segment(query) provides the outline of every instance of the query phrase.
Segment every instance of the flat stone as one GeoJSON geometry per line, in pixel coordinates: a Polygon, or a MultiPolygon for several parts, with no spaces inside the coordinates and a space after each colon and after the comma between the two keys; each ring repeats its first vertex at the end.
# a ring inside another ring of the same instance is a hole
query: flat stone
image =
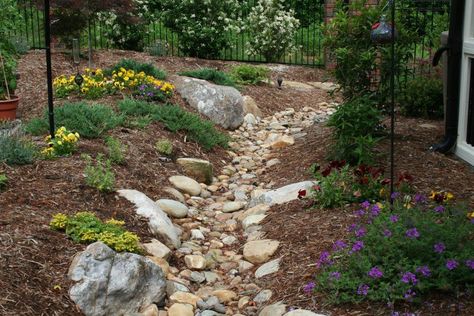
{"type": "Polygon", "coordinates": [[[272,296],[272,291],[267,289],[268,290],[264,290],[257,294],[253,300],[255,302],[259,304],[265,303],[266,302],[270,300],[272,296]]]}
{"type": "Polygon", "coordinates": [[[204,271],[204,274],[206,282],[210,284],[214,283],[219,280],[219,275],[216,273],[208,271],[204,271]]]}
{"type": "Polygon", "coordinates": [[[180,202],[184,204],[186,199],[185,198],[183,194],[174,188],[170,187],[165,187],[164,186],[163,191],[167,193],[172,197],[180,202]]]}
{"type": "Polygon", "coordinates": [[[286,88],[286,87],[297,90],[304,91],[313,90],[314,88],[313,86],[305,83],[295,81],[285,80],[284,80],[282,84],[282,88],[286,88]]]}
{"type": "Polygon", "coordinates": [[[266,218],[267,215],[266,215],[260,214],[262,215],[252,215],[245,218],[242,222],[242,226],[244,230],[253,225],[258,225],[262,220],[266,218]]]}
{"type": "Polygon", "coordinates": [[[249,206],[251,207],[260,204],[266,204],[270,205],[286,203],[297,199],[299,190],[308,190],[317,183],[313,181],[304,181],[296,183],[284,186],[275,190],[265,192],[260,195],[255,197],[250,201],[249,206]]]}
{"type": "Polygon", "coordinates": [[[313,312],[306,310],[301,309],[298,309],[291,311],[283,315],[286,316],[327,316],[322,314],[317,314],[313,312]]]}
{"type": "Polygon", "coordinates": [[[281,316],[285,314],[286,312],[286,305],[281,302],[278,302],[271,305],[269,305],[262,309],[262,311],[257,315],[260,316],[281,316]]]}
{"type": "Polygon", "coordinates": [[[261,263],[265,262],[275,253],[279,246],[279,241],[267,239],[263,240],[259,240],[247,242],[244,246],[243,254],[246,260],[250,262],[255,264],[257,263],[261,263]]]}
{"type": "Polygon", "coordinates": [[[150,243],[144,243],[143,245],[146,251],[150,254],[155,257],[166,259],[168,259],[171,252],[171,250],[165,245],[159,241],[155,239],[152,239],[150,243]]]}
{"type": "Polygon", "coordinates": [[[154,304],[152,304],[147,307],[143,309],[140,311],[141,315],[142,316],[159,316],[159,311],[158,307],[154,304]]]}
{"type": "Polygon", "coordinates": [[[169,199],[161,199],[156,201],[160,208],[169,215],[175,218],[183,218],[187,216],[188,214],[188,208],[187,206],[180,202],[169,199]]]}
{"type": "Polygon", "coordinates": [[[281,258],[280,258],[272,260],[266,263],[261,266],[256,270],[255,275],[256,278],[260,278],[265,276],[279,271],[281,258]]]}
{"type": "Polygon", "coordinates": [[[235,212],[243,208],[246,204],[246,203],[241,201],[238,201],[234,202],[228,202],[223,205],[222,213],[230,213],[235,212]]]}
{"type": "Polygon", "coordinates": [[[261,111],[253,98],[249,96],[243,96],[243,112],[246,114],[250,113],[254,115],[256,118],[258,117],[262,118],[264,116],[263,115],[262,111],[261,111]]]}
{"type": "Polygon", "coordinates": [[[270,160],[266,163],[266,167],[269,168],[281,163],[281,162],[278,158],[274,158],[270,160]]]}
{"type": "Polygon", "coordinates": [[[221,303],[226,303],[237,299],[238,298],[237,294],[233,291],[229,290],[216,290],[212,292],[212,295],[217,297],[221,303]]]}
{"type": "Polygon", "coordinates": [[[200,193],[202,188],[201,187],[199,183],[193,179],[185,176],[173,176],[168,179],[173,186],[175,187],[179,190],[189,194],[189,195],[194,196],[199,196],[200,193]]]}
{"type": "Polygon", "coordinates": [[[165,276],[166,275],[169,273],[169,264],[165,259],[151,256],[152,257],[146,257],[148,258],[157,265],[161,268],[165,276]]]}
{"type": "Polygon", "coordinates": [[[205,237],[202,232],[198,229],[192,229],[191,232],[191,239],[200,240],[204,240],[205,238],[205,237]]]}
{"type": "Polygon", "coordinates": [[[206,260],[203,256],[199,255],[187,255],[184,257],[186,266],[191,269],[202,270],[206,268],[206,260]]]}
{"type": "Polygon", "coordinates": [[[271,148],[275,149],[279,149],[287,147],[292,145],[296,142],[295,141],[294,137],[286,135],[284,135],[282,136],[270,144],[271,148]]]}
{"type": "Polygon", "coordinates": [[[213,166],[209,161],[200,159],[192,158],[178,158],[176,162],[183,168],[185,174],[190,177],[201,183],[210,184],[212,183],[213,173],[213,166]]]}
{"type": "Polygon", "coordinates": [[[172,296],[175,292],[189,292],[189,290],[184,284],[174,281],[168,280],[166,283],[166,292],[168,297],[172,296]]]}
{"type": "Polygon", "coordinates": [[[237,215],[236,219],[240,221],[243,221],[246,217],[254,215],[258,215],[265,214],[270,208],[270,206],[266,204],[258,204],[246,210],[242,213],[237,215]]]}
{"type": "Polygon", "coordinates": [[[250,297],[246,296],[244,296],[240,298],[238,302],[238,306],[239,310],[240,310],[246,306],[247,306],[250,300],[250,297]]]}
{"type": "Polygon", "coordinates": [[[255,117],[252,113],[249,113],[244,116],[244,122],[248,124],[254,125],[257,124],[257,121],[255,117]]]}
{"type": "Polygon", "coordinates": [[[194,316],[194,310],[192,305],[188,304],[174,303],[168,310],[168,316],[194,316]]]}
{"type": "Polygon", "coordinates": [[[201,298],[198,296],[188,292],[174,292],[169,298],[171,304],[176,303],[189,304],[193,307],[195,308],[197,303],[201,298]]]}
{"type": "Polygon", "coordinates": [[[205,276],[201,273],[196,271],[192,271],[190,276],[190,280],[193,282],[198,283],[202,283],[206,280],[205,276]]]}
{"type": "Polygon", "coordinates": [[[308,84],[316,88],[330,92],[331,92],[339,88],[339,85],[336,84],[332,82],[308,82],[308,84]]]}
{"type": "Polygon", "coordinates": [[[255,265],[249,262],[244,260],[240,260],[238,263],[238,269],[241,274],[253,268],[254,266],[255,265]]]}
{"type": "Polygon", "coordinates": [[[229,235],[222,239],[222,243],[226,245],[231,245],[237,242],[238,239],[234,236],[229,235]]]}

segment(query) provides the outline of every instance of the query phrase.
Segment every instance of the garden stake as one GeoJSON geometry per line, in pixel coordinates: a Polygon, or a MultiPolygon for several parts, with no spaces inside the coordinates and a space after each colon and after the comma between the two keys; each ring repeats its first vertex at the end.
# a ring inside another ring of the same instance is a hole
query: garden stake
{"type": "Polygon", "coordinates": [[[395,69],[395,7],[395,0],[391,1],[391,18],[392,22],[391,26],[392,30],[391,39],[391,82],[390,86],[391,92],[391,106],[390,110],[391,120],[390,146],[390,175],[391,179],[390,186],[390,203],[393,211],[394,196],[393,198],[394,188],[394,174],[395,170],[394,161],[394,142],[395,120],[395,110],[394,112],[395,104],[395,69]]]}
{"type": "Polygon", "coordinates": [[[48,109],[49,125],[51,138],[55,138],[54,106],[53,101],[52,69],[51,62],[51,37],[50,8],[50,4],[49,0],[44,0],[44,10],[45,42],[47,71],[48,99],[48,109]]]}
{"type": "Polygon", "coordinates": [[[7,95],[8,99],[10,99],[10,93],[7,79],[6,74],[4,62],[3,57],[0,50],[0,60],[4,77],[4,79],[7,95]]]}

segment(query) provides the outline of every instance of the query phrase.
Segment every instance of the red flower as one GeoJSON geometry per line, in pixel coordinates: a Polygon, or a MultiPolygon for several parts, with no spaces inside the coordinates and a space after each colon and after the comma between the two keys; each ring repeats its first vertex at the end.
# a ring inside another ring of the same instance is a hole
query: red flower
{"type": "Polygon", "coordinates": [[[305,189],[302,189],[298,191],[298,199],[301,199],[305,197],[307,192],[306,191],[305,189]]]}
{"type": "Polygon", "coordinates": [[[313,189],[316,191],[320,191],[321,189],[320,185],[316,185],[312,187],[314,188],[313,189]]]}
{"type": "Polygon", "coordinates": [[[376,22],[378,23],[373,24],[371,28],[373,30],[377,29],[379,27],[380,23],[381,22],[376,22]]]}

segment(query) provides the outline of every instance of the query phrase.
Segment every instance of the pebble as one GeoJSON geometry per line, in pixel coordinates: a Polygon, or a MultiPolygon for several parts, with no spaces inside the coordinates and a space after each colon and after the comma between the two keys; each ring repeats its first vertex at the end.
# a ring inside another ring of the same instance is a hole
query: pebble
{"type": "Polygon", "coordinates": [[[204,257],[200,255],[187,255],[184,257],[186,266],[191,269],[202,270],[206,268],[206,261],[204,257]]]}
{"type": "Polygon", "coordinates": [[[194,316],[193,306],[189,304],[174,303],[168,310],[168,316],[194,316]]]}
{"type": "Polygon", "coordinates": [[[265,276],[279,271],[281,258],[279,258],[268,262],[264,264],[257,269],[255,273],[255,276],[257,279],[265,276]]]}
{"type": "Polygon", "coordinates": [[[246,203],[241,201],[238,201],[234,202],[228,202],[223,205],[222,213],[230,213],[235,212],[243,208],[246,204],[246,203]]]}

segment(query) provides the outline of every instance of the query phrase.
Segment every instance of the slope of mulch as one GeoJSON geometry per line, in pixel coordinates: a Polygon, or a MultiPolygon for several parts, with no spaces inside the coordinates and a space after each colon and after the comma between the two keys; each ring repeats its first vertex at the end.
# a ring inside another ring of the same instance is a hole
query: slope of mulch
{"type": "MultiPolygon", "coordinates": [[[[280,272],[262,279],[260,285],[265,288],[269,288],[275,293],[272,302],[282,300],[290,306],[304,308],[333,315],[389,315],[391,310],[384,304],[369,304],[334,306],[327,305],[321,297],[307,296],[302,290],[303,285],[314,280],[317,271],[315,263],[321,251],[330,249],[333,242],[346,236],[347,228],[354,219],[352,213],[355,207],[349,205],[343,208],[324,210],[310,209],[307,202],[298,200],[287,204],[273,206],[263,226],[267,238],[280,240],[280,247],[274,257],[282,257],[280,272]]],[[[474,206],[474,168],[455,156],[429,152],[429,146],[441,140],[443,135],[443,122],[399,117],[397,121],[395,147],[396,172],[405,171],[414,176],[414,186],[417,191],[427,194],[432,190],[444,189],[453,192],[456,197],[474,206]]],[[[311,178],[306,171],[315,161],[323,165],[331,142],[331,129],[320,125],[316,125],[307,130],[308,135],[305,139],[297,141],[295,145],[282,150],[275,156],[285,163],[274,166],[266,175],[266,180],[275,179],[275,187],[311,178]]],[[[452,295],[436,294],[427,298],[421,306],[400,305],[395,308],[399,311],[408,311],[423,315],[474,315],[474,302],[464,294],[457,298],[452,295]]],[[[380,156],[379,164],[389,171],[389,141],[385,139],[376,150],[380,156]]]]}
{"type": "MultiPolygon", "coordinates": [[[[127,229],[137,233],[145,243],[152,237],[144,220],[135,214],[133,205],[115,194],[101,193],[85,185],[83,175],[85,161],[79,157],[83,153],[90,154],[107,153],[103,139],[91,140],[80,139],[78,152],[70,157],[51,160],[38,160],[34,164],[25,166],[8,166],[0,163],[0,173],[5,173],[9,179],[7,188],[0,193],[0,315],[80,315],[67,293],[70,283],[67,278],[67,271],[74,254],[84,249],[85,245],[74,244],[63,233],[50,230],[48,225],[53,214],[60,212],[71,214],[85,210],[94,212],[102,219],[115,218],[125,220],[127,229]]],[[[158,138],[169,138],[173,143],[176,157],[192,157],[206,159],[213,163],[216,176],[220,169],[231,160],[225,149],[219,148],[206,152],[193,142],[186,142],[183,133],[171,134],[159,123],[153,123],[148,128],[141,130],[120,127],[106,133],[120,139],[127,146],[126,165],[113,166],[116,177],[116,187],[140,190],[153,199],[167,197],[162,188],[168,185],[167,177],[181,173],[174,161],[163,162],[153,147],[158,138]]],[[[19,66],[20,79],[17,92],[22,98],[19,108],[19,117],[25,121],[43,114],[47,105],[45,56],[43,51],[32,51],[21,59],[19,66]]],[[[94,66],[102,68],[109,67],[122,58],[130,58],[150,62],[172,74],[182,70],[203,67],[211,67],[219,69],[229,69],[234,63],[187,58],[163,57],[152,57],[142,53],[119,51],[101,51],[94,54],[94,66]]],[[[326,100],[326,93],[318,94],[316,98],[310,94],[264,86],[243,87],[244,93],[259,96],[259,105],[265,113],[271,113],[285,106],[298,108],[326,100]],[[297,99],[299,104],[290,104],[291,97],[297,99]]],[[[320,70],[301,67],[277,66],[278,73],[284,71],[286,79],[319,81],[324,73],[320,70]]],[[[76,73],[69,55],[53,51],[53,76],[76,73]]],[[[121,96],[113,96],[94,101],[88,101],[114,106],[121,96]]],[[[193,111],[179,96],[175,94],[171,101],[193,111]]],[[[65,100],[55,100],[55,107],[70,101],[81,101],[76,96],[65,100]]],[[[38,145],[44,146],[42,138],[33,138],[38,145]]],[[[84,69],[88,62],[82,61],[80,68],[84,69]]]]}

